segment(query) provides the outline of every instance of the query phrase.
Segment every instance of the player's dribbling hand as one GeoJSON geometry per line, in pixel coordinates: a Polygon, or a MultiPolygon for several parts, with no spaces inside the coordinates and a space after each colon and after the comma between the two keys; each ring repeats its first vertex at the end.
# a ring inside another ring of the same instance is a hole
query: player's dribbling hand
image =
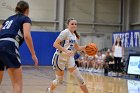
{"type": "Polygon", "coordinates": [[[35,54],[34,56],[33,54],[32,58],[35,64],[35,66],[38,66],[38,59],[35,54]]]}

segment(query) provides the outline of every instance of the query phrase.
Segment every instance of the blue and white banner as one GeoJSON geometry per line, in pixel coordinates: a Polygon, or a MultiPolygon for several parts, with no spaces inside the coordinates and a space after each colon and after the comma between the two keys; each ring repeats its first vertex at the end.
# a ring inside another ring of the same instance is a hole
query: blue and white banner
{"type": "Polygon", "coordinates": [[[122,43],[125,48],[130,48],[130,47],[134,48],[138,47],[136,48],[140,47],[140,29],[139,31],[135,30],[137,31],[132,30],[134,31],[122,32],[114,32],[112,38],[113,43],[112,41],[113,45],[114,43],[115,42],[117,37],[119,36],[121,39],[122,43]]]}

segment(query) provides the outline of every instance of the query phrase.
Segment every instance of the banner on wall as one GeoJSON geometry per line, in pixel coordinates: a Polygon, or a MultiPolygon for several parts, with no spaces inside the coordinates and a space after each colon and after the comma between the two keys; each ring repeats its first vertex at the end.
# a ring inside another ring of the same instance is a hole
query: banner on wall
{"type": "Polygon", "coordinates": [[[113,45],[114,43],[115,42],[117,37],[119,36],[121,39],[122,43],[125,48],[139,48],[140,46],[140,30],[134,30],[136,31],[132,30],[134,31],[122,32],[114,32],[112,38],[113,43],[112,41],[113,45]]]}

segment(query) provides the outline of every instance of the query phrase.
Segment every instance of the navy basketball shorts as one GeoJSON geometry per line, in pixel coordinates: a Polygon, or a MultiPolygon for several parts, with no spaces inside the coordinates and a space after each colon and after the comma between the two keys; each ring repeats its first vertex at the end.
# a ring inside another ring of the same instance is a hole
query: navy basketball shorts
{"type": "Polygon", "coordinates": [[[9,68],[19,68],[21,65],[19,53],[19,49],[18,48],[14,42],[10,41],[2,40],[4,41],[0,41],[0,71],[3,71],[5,68],[6,66],[7,70],[9,68]]]}

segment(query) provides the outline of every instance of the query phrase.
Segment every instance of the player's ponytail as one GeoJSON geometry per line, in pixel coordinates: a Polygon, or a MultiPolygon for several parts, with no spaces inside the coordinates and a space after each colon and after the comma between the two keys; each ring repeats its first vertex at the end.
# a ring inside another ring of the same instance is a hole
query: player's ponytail
{"type": "Polygon", "coordinates": [[[80,35],[78,34],[76,30],[74,32],[75,36],[76,34],[77,39],[80,39],[80,35]]]}
{"type": "Polygon", "coordinates": [[[15,7],[15,12],[18,13],[24,13],[28,8],[29,10],[29,4],[27,2],[23,1],[19,1],[17,4],[16,9],[15,7]]]}

